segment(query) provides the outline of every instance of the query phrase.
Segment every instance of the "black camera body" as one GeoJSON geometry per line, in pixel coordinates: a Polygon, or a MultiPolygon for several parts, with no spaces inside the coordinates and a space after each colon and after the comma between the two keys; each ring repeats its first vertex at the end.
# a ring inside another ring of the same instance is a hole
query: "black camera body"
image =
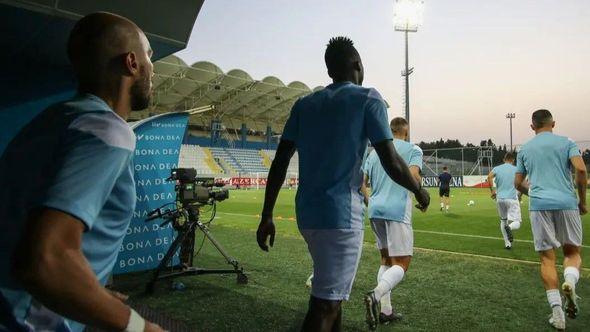
{"type": "Polygon", "coordinates": [[[175,189],[177,193],[177,200],[184,205],[194,204],[203,205],[210,205],[216,202],[222,201],[229,198],[229,191],[226,189],[212,189],[215,187],[223,187],[223,184],[216,184],[213,179],[207,178],[196,178],[196,170],[192,168],[176,168],[171,170],[171,174],[169,180],[177,181],[175,189]]]}

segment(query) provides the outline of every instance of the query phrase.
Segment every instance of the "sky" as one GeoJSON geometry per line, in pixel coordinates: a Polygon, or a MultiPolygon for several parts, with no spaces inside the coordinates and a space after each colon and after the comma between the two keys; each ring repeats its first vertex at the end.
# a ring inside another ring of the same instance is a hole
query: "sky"
{"type": "MultiPolygon", "coordinates": [[[[430,141],[442,138],[477,143],[488,138],[499,144],[509,144],[509,128],[506,112],[517,113],[514,122],[514,144],[524,143],[534,135],[529,126],[531,113],[538,108],[550,109],[556,121],[556,133],[568,136],[577,141],[590,141],[590,0],[425,0],[424,22],[417,33],[410,34],[410,66],[416,68],[410,79],[411,131],[413,141],[430,141]]],[[[176,54],[189,64],[204,60],[213,62],[226,72],[235,68],[243,69],[257,80],[273,74],[286,83],[297,80],[311,87],[330,84],[323,59],[325,47],[330,37],[343,35],[352,38],[362,58],[365,70],[364,86],[377,88],[390,105],[390,117],[403,115],[404,86],[401,71],[404,65],[403,34],[393,30],[393,0],[254,0],[206,0],[195,24],[186,49],[176,54]]]]}

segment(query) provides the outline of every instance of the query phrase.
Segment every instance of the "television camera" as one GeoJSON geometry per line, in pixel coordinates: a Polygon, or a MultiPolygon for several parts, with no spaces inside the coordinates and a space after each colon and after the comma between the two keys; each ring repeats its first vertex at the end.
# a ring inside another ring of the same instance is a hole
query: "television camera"
{"type": "Polygon", "coordinates": [[[208,226],[215,219],[216,203],[229,198],[229,190],[220,188],[225,185],[216,183],[213,179],[197,178],[195,169],[189,168],[176,168],[171,170],[171,174],[167,181],[175,181],[176,202],[167,204],[148,213],[146,222],[158,219],[164,220],[161,227],[171,223],[178,234],[153,274],[146,287],[146,292],[153,293],[157,280],[169,279],[184,275],[219,274],[235,273],[237,277],[237,283],[246,284],[248,279],[238,261],[227,254],[223,247],[212,235],[208,226]],[[195,237],[197,229],[204,233],[203,241],[207,238],[224,258],[228,264],[232,265],[233,269],[206,269],[193,266],[195,251],[195,237]],[[205,206],[211,206],[211,218],[206,222],[200,221],[201,209],[205,206]],[[172,267],[172,271],[165,273],[178,249],[179,249],[180,264],[172,267]],[[165,208],[163,207],[174,204],[174,208],[165,208]]]}

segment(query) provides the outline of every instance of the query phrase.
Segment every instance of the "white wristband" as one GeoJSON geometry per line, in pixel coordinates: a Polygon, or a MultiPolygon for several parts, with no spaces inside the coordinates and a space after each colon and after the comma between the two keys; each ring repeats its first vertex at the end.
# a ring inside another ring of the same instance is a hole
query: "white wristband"
{"type": "Polygon", "coordinates": [[[136,311],[131,308],[130,309],[130,314],[129,321],[126,328],[125,328],[124,332],[144,332],[145,326],[145,321],[136,311]]]}

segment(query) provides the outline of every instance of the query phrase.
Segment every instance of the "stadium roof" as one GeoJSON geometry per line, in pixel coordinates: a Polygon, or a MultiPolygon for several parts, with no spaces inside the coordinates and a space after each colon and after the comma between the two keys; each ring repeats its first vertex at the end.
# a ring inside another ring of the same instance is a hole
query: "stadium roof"
{"type": "Polygon", "coordinates": [[[225,72],[213,63],[204,61],[197,62],[190,66],[186,64],[179,58],[172,55],[157,61],[154,65],[154,92],[153,105],[147,110],[141,113],[140,117],[175,111],[191,110],[204,106],[213,105],[214,109],[191,116],[190,123],[208,127],[212,118],[220,118],[225,127],[234,128],[240,128],[242,123],[246,123],[248,128],[259,131],[264,131],[268,123],[275,131],[281,130],[295,101],[299,98],[312,92],[324,88],[320,85],[312,90],[304,83],[297,81],[286,84],[274,76],[268,76],[260,80],[253,79],[248,73],[240,69],[235,69],[225,72]]]}

